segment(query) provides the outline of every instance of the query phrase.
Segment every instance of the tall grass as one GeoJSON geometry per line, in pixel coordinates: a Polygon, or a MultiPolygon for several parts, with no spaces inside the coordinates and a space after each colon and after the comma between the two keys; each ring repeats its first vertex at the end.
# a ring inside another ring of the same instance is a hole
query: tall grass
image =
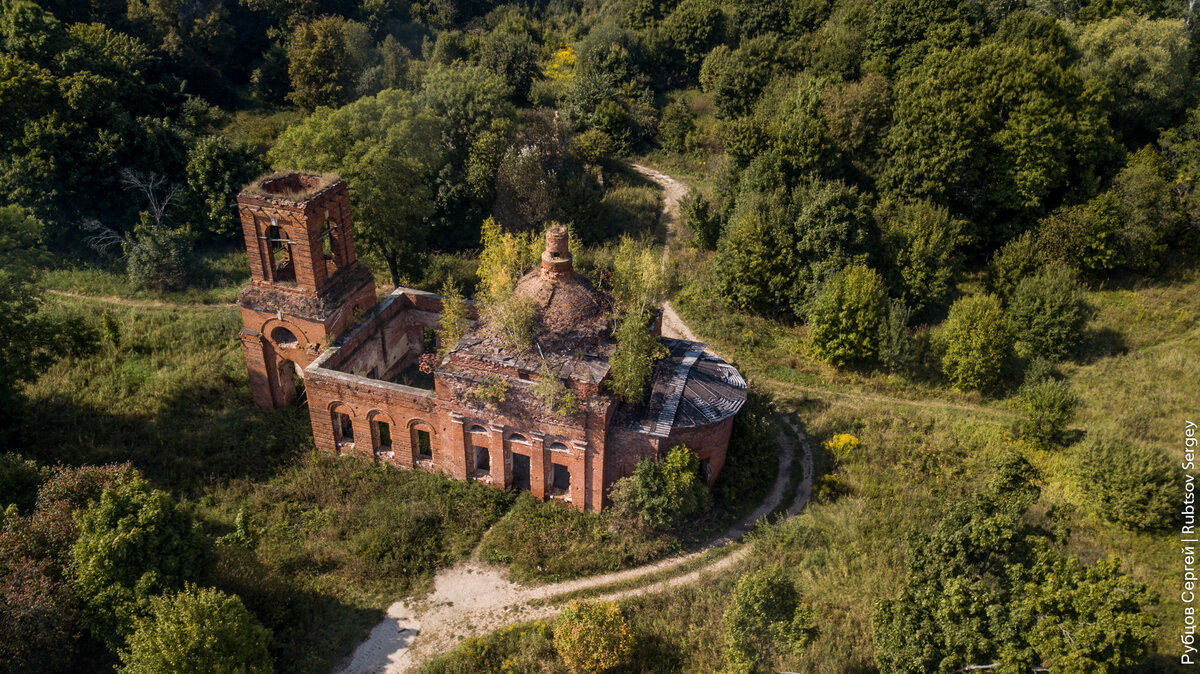
{"type": "Polygon", "coordinates": [[[274,631],[274,659],[282,671],[327,671],[382,615],[382,610],[397,598],[427,588],[436,569],[467,556],[487,529],[511,506],[511,494],[430,474],[377,467],[368,462],[314,454],[306,409],[260,410],[252,406],[238,333],[242,324],[236,309],[223,307],[193,309],[126,307],[75,298],[50,298],[48,311],[73,312],[98,325],[104,310],[116,321],[121,339],[86,358],[59,362],[26,390],[30,409],[15,448],[43,463],[91,464],[130,461],[157,485],[190,503],[217,546],[211,582],[241,596],[258,618],[274,631]]]}

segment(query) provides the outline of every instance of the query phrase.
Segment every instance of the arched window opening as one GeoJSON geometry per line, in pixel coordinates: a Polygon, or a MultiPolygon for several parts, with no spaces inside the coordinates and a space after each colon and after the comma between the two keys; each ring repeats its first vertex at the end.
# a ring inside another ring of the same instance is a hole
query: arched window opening
{"type": "Polygon", "coordinates": [[[294,333],[285,327],[281,326],[277,326],[271,331],[270,336],[271,341],[278,347],[285,348],[295,348],[298,344],[298,338],[294,333]]]}
{"type": "Polygon", "coordinates": [[[516,443],[529,444],[529,440],[523,435],[519,433],[514,433],[509,436],[509,441],[516,443]]]}
{"type": "Polygon", "coordinates": [[[354,442],[354,431],[352,419],[348,414],[336,410],[333,415],[335,438],[339,443],[344,442],[354,442]]]}

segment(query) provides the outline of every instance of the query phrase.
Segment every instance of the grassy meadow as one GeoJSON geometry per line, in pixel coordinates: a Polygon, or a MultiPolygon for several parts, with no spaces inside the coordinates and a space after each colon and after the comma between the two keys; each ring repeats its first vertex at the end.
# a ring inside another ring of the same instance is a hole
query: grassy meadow
{"type": "MultiPolygon", "coordinates": [[[[1151,610],[1163,620],[1143,670],[1169,671],[1174,661],[1181,615],[1177,600],[1177,547],[1172,532],[1135,533],[1104,521],[1088,508],[1087,488],[1073,476],[1073,452],[1088,432],[1111,431],[1135,447],[1158,445],[1174,459],[1182,458],[1182,419],[1195,418],[1200,397],[1200,276],[1192,269],[1173,269],[1158,279],[1091,289],[1087,297],[1095,309],[1083,348],[1055,367],[1081,399],[1068,446],[1052,451],[1030,450],[1013,438],[1012,423],[1017,413],[1008,398],[1018,382],[1009,382],[990,395],[952,391],[931,377],[912,381],[884,373],[834,369],[809,357],[802,330],[733,310],[710,290],[706,255],[689,251],[679,265],[688,269],[689,280],[676,297],[676,307],[694,331],[775,397],[779,408],[794,410],[816,451],[817,474],[812,501],[801,515],[755,532],[751,557],[732,572],[704,577],[699,583],[622,601],[635,641],[631,672],[718,671],[725,667],[723,614],[740,574],[775,563],[787,568],[818,618],[815,638],[804,653],[767,663],[771,670],[834,673],[875,671],[871,620],[876,601],[890,597],[904,580],[907,532],[932,526],[946,503],[961,499],[989,477],[991,462],[1013,448],[1021,449],[1042,474],[1042,497],[1031,516],[1065,522],[1070,528],[1066,549],[1088,563],[1115,554],[1125,571],[1157,592],[1159,604],[1151,610]],[[821,448],[823,441],[838,433],[852,433],[862,443],[846,455],[835,456],[821,448]]],[[[492,662],[540,660],[539,671],[566,671],[535,625],[518,626],[529,637],[515,640],[507,630],[474,641],[426,666],[425,672],[470,671],[482,647],[492,662]]]]}

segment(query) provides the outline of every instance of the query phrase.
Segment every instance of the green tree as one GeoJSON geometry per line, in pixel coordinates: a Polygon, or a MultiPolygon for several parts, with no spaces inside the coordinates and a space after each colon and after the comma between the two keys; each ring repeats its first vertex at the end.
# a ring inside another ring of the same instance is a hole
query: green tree
{"type": "Polygon", "coordinates": [[[571,674],[598,674],[616,669],[629,663],[632,656],[633,640],[628,623],[619,606],[614,602],[594,602],[572,601],[555,621],[553,641],[555,649],[571,674]]]}
{"type": "Polygon", "coordinates": [[[1017,395],[1017,403],[1023,412],[1022,416],[1017,422],[1017,436],[1039,449],[1049,449],[1060,441],[1063,432],[1074,417],[1078,399],[1065,382],[1048,378],[1040,381],[1033,381],[1023,384],[1017,395]]]}
{"type": "Polygon", "coordinates": [[[707,510],[711,505],[711,494],[700,476],[700,462],[694,451],[683,445],[677,445],[669,450],[661,459],[643,457],[630,475],[615,482],[609,494],[615,513],[627,519],[637,518],[651,526],[663,529],[680,525],[690,516],[707,510]]]}
{"type": "Polygon", "coordinates": [[[848,160],[854,169],[864,175],[877,178],[882,166],[882,146],[892,119],[891,87],[887,79],[876,73],[870,73],[856,81],[832,83],[825,87],[820,94],[820,113],[825,122],[827,135],[842,157],[848,160]]]}
{"type": "Polygon", "coordinates": [[[794,584],[780,567],[774,566],[744,574],[739,579],[731,600],[724,613],[726,652],[733,672],[753,672],[757,665],[776,653],[800,654],[810,640],[815,628],[816,616],[812,609],[801,602],[794,584]]]}
{"type": "Polygon", "coordinates": [[[1027,276],[1036,274],[1045,262],[1045,253],[1034,230],[1028,230],[1012,239],[994,253],[988,264],[986,285],[989,291],[1003,298],[1010,297],[1020,281],[1027,276]]]}
{"type": "Polygon", "coordinates": [[[632,405],[640,404],[646,397],[646,388],[652,374],[655,361],[668,355],[667,349],[649,331],[649,320],[645,314],[629,313],[618,321],[614,336],[618,345],[610,361],[611,378],[609,388],[625,402],[632,405]]]}
{"type": "Polygon", "coordinates": [[[311,22],[297,25],[288,44],[288,71],[292,89],[288,96],[290,101],[308,110],[313,110],[321,106],[337,107],[350,101],[359,77],[367,66],[372,45],[369,32],[365,25],[337,16],[327,16],[311,22]]]}
{"type": "Polygon", "coordinates": [[[13,453],[0,453],[0,514],[8,505],[15,505],[19,512],[27,514],[34,506],[39,488],[46,476],[47,471],[31,460],[24,459],[13,453]]]}
{"type": "Polygon", "coordinates": [[[965,25],[971,23],[974,19],[968,6],[959,0],[921,0],[915,3],[902,0],[884,0],[871,6],[865,33],[864,57],[889,75],[920,62],[922,56],[940,37],[966,33],[970,37],[965,25]]]}
{"type": "Polygon", "coordinates": [[[336,110],[322,109],[285,131],[268,156],[277,168],[337,173],[352,185],[351,200],[356,239],[362,242],[366,251],[378,255],[387,264],[393,285],[400,285],[404,276],[415,270],[425,249],[425,220],[434,213],[435,199],[432,184],[443,164],[441,133],[445,127],[423,110],[413,96],[398,90],[387,90],[374,97],[367,97],[336,110]]]}
{"type": "MultiPolygon", "coordinates": [[[[979,223],[979,232],[967,232],[986,245],[1004,241],[1067,195],[1085,196],[1095,185],[1094,173],[1112,161],[1117,150],[1095,95],[1078,71],[1052,47],[1059,39],[1006,40],[1003,28],[995,37],[979,46],[934,51],[897,84],[894,120],[885,143],[890,156],[882,177],[883,188],[909,199],[927,198],[979,223]]],[[[1063,29],[1053,24],[1049,30],[1061,33],[1063,29]]]]}
{"type": "Polygon", "coordinates": [[[1011,338],[1006,325],[1005,316],[999,300],[992,294],[963,297],[952,305],[947,318],[934,334],[935,342],[941,353],[942,371],[954,387],[960,389],[987,389],[998,382],[1002,367],[1011,347],[1011,338]]]}
{"type": "Polygon", "coordinates": [[[185,171],[187,190],[185,201],[190,225],[201,233],[216,237],[227,238],[241,231],[240,224],[234,217],[236,197],[241,188],[262,170],[258,160],[244,147],[236,145],[223,136],[212,135],[201,138],[189,149],[185,171]]]}
{"type": "Polygon", "coordinates": [[[653,369],[654,362],[668,354],[665,348],[649,331],[653,314],[661,304],[667,291],[667,280],[660,261],[654,252],[628,237],[622,237],[614,256],[612,288],[616,321],[614,335],[617,345],[611,360],[611,375],[610,388],[627,403],[635,405],[643,401],[653,369]]]}
{"type": "Polygon", "coordinates": [[[1121,263],[1121,231],[1124,215],[1120,202],[1110,191],[1099,195],[1086,204],[1060,208],[1050,214],[1039,223],[1037,230],[1037,242],[1047,260],[1065,264],[1071,269],[1081,274],[1098,277],[1115,268],[1121,263]]]}
{"type": "Polygon", "coordinates": [[[905,579],[896,597],[878,602],[873,619],[876,662],[882,672],[953,672],[972,668],[1022,672],[1041,665],[1056,671],[1116,671],[1137,663],[1155,632],[1159,620],[1145,609],[1157,600],[1143,585],[1122,574],[1114,560],[1085,566],[1053,546],[1044,529],[1027,521],[1027,512],[1040,496],[1036,471],[1023,459],[1013,453],[1002,458],[987,485],[972,497],[950,505],[930,531],[911,534],[905,579]]]}
{"type": "Polygon", "coordinates": [[[691,233],[694,245],[702,250],[715,250],[720,237],[720,219],[709,200],[703,195],[696,192],[692,192],[685,196],[680,205],[683,223],[691,233]]]}
{"type": "Polygon", "coordinates": [[[1118,245],[1122,250],[1124,266],[1137,271],[1154,271],[1172,243],[1178,241],[1183,228],[1182,213],[1176,196],[1179,180],[1163,157],[1150,146],[1145,146],[1132,156],[1113,182],[1112,191],[1121,205],[1123,223],[1118,234],[1118,245]]]}
{"type": "Polygon", "coordinates": [[[711,0],[683,0],[666,16],[661,25],[662,32],[667,38],[674,54],[673,61],[680,66],[680,74],[689,82],[694,80],[704,58],[720,39],[723,28],[724,16],[719,6],[711,0]]]}
{"type": "Polygon", "coordinates": [[[1112,97],[1111,118],[1115,127],[1135,137],[1144,137],[1157,131],[1179,111],[1186,100],[1185,92],[1190,82],[1188,32],[1183,20],[1152,19],[1128,14],[1087,24],[1080,29],[1078,37],[1082,71],[1085,75],[1098,81],[1112,97]]]}
{"type": "Polygon", "coordinates": [[[125,649],[120,654],[123,666],[118,670],[124,674],[204,674],[212,672],[235,672],[239,674],[268,674],[274,671],[268,649],[271,633],[256,622],[237,596],[227,595],[219,590],[189,585],[174,595],[151,598],[148,615],[137,620],[125,649]]]}
{"type": "Polygon", "coordinates": [[[886,320],[880,325],[880,333],[878,343],[878,361],[885,371],[898,374],[910,372],[918,365],[918,345],[910,326],[912,311],[901,300],[892,300],[889,304],[886,320]]]}
{"type": "Polygon", "coordinates": [[[133,627],[134,620],[145,613],[148,600],[153,596],[182,588],[185,582],[198,580],[205,569],[206,545],[190,514],[179,506],[167,493],[151,488],[144,479],[136,478],[105,488],[99,499],[84,512],[79,521],[79,535],[73,550],[74,582],[88,606],[87,626],[112,648],[120,647],[133,627]]]}
{"type": "Polygon", "coordinates": [[[718,117],[726,119],[734,118],[750,113],[760,94],[784,65],[781,61],[789,51],[786,44],[776,34],[768,34],[743,42],[735,51],[724,45],[719,45],[705,57],[699,75],[699,82],[704,91],[712,94],[718,117]]]}
{"type": "Polygon", "coordinates": [[[1052,265],[1042,269],[1039,273],[1022,279],[1012,294],[1006,310],[1009,332],[1013,336],[1016,353],[1024,358],[1040,358],[1055,362],[1069,354],[1081,343],[1085,326],[1092,313],[1082,289],[1069,270],[1060,265],[1052,265]]]}
{"type": "MultiPolygon", "coordinates": [[[[29,381],[53,361],[51,324],[37,314],[40,303],[40,292],[37,286],[38,270],[46,258],[41,243],[42,225],[19,207],[0,206],[0,317],[7,329],[0,331],[0,403],[8,410],[20,409],[20,386],[29,381]]],[[[0,422],[1,429],[18,420],[18,415],[6,414],[0,422]]]]}
{"type": "Polygon", "coordinates": [[[882,280],[876,272],[865,265],[855,263],[827,281],[808,314],[809,337],[814,350],[819,357],[839,366],[851,363],[864,363],[877,357],[879,332],[887,317],[888,309],[886,290],[882,280]]]}
{"type": "Polygon", "coordinates": [[[886,202],[876,209],[876,217],[880,222],[882,249],[889,256],[887,272],[890,289],[910,307],[918,312],[927,307],[944,305],[949,296],[958,261],[957,252],[964,242],[965,223],[951,215],[947,209],[928,202],[900,204],[886,202]]]}
{"type": "Polygon", "coordinates": [[[695,127],[695,119],[689,107],[680,100],[667,105],[663,110],[658,129],[659,144],[665,149],[672,152],[681,153],[688,151],[691,147],[693,134],[695,127]]]}
{"type": "Polygon", "coordinates": [[[439,347],[438,354],[439,358],[445,358],[453,350],[468,328],[469,324],[469,308],[466,300],[457,285],[448,278],[441,289],[442,301],[442,309],[439,320],[439,347]]]}
{"type": "Polygon", "coordinates": [[[511,20],[501,24],[483,39],[479,54],[479,64],[504,79],[517,102],[527,102],[532,83],[540,77],[541,73],[538,62],[538,46],[527,29],[516,22],[511,20]]]}
{"type": "Polygon", "coordinates": [[[1087,505],[1104,519],[1133,530],[1160,530],[1169,527],[1175,519],[1176,501],[1182,488],[1178,469],[1158,447],[1134,445],[1111,435],[1090,435],[1076,452],[1075,473],[1090,501],[1087,505]]]}

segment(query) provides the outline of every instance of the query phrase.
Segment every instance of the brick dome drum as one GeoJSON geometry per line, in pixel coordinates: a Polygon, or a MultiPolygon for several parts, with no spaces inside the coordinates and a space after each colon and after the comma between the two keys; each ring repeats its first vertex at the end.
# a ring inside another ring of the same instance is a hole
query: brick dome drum
{"type": "Polygon", "coordinates": [[[574,272],[566,227],[557,226],[550,229],[546,235],[547,246],[542,256],[540,268],[524,276],[516,285],[516,294],[531,299],[538,309],[539,337],[555,341],[571,338],[592,341],[607,338],[611,333],[611,302],[609,298],[592,287],[588,281],[574,272]]]}

